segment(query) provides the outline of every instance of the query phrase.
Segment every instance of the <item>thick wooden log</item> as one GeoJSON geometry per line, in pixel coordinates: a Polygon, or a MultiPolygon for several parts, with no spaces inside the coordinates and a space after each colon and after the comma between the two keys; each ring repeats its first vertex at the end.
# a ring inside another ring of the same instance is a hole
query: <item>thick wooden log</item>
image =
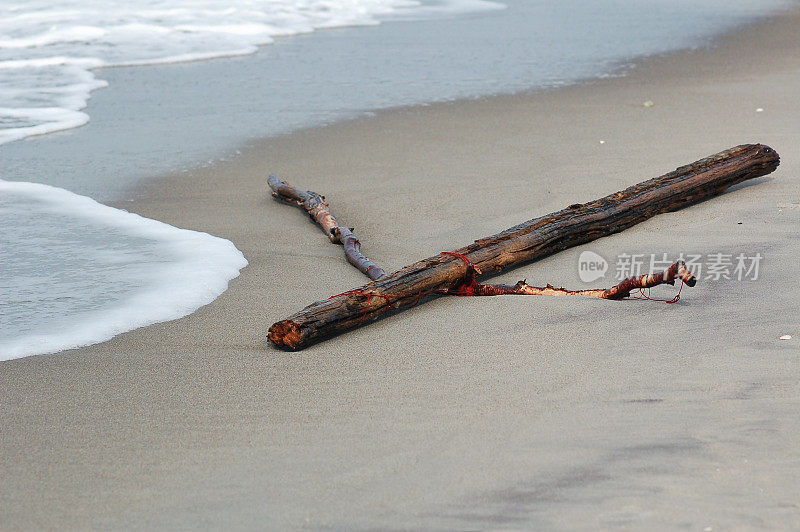
{"type": "MultiPolygon", "coordinates": [[[[451,253],[464,256],[486,276],[623,230],[659,214],[677,210],[700,202],[720,194],[732,185],[771,173],[779,165],[779,156],[772,148],[760,144],[737,146],[592,202],[572,205],[562,210],[526,222],[489,237],[480,239],[451,253]]],[[[443,253],[407,266],[379,280],[337,296],[313,303],[294,315],[271,325],[267,338],[278,347],[295,350],[303,348],[322,339],[362,325],[383,315],[422,302],[426,296],[449,290],[456,290],[463,285],[469,266],[457,256],[443,253]]]]}

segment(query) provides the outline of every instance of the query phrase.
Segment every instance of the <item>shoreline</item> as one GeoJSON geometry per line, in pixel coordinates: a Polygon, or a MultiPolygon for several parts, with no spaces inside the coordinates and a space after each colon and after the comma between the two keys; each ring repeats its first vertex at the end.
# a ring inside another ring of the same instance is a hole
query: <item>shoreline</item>
{"type": "Polygon", "coordinates": [[[626,69],[628,61],[619,57],[643,57],[664,52],[665,41],[678,48],[702,47],[723,34],[769,17],[783,0],[764,0],[763,10],[740,6],[722,13],[708,5],[679,23],[681,10],[663,6],[654,10],[632,6],[626,15],[639,17],[641,25],[623,25],[606,11],[573,21],[596,30],[598,23],[616,32],[616,44],[601,46],[589,54],[579,51],[594,49],[580,33],[558,32],[556,40],[539,26],[564,14],[562,6],[548,15],[520,0],[510,0],[508,9],[493,11],[491,16],[468,15],[420,20],[389,20],[377,26],[328,30],[277,41],[246,57],[150,66],[108,68],[97,74],[113,88],[94,92],[85,111],[93,118],[86,126],[24,142],[3,145],[4,179],[35,182],[61,187],[103,202],[124,201],[148,177],[180,172],[232,158],[241,147],[273,135],[365,116],[372,110],[439,101],[455,101],[500,93],[524,93],[534,88],[582,81],[626,69]],[[480,36],[500,33],[517,44],[510,48],[480,36]],[[323,90],[314,85],[318,79],[327,80],[323,90]],[[703,14],[720,15],[713,24],[703,14]],[[470,37],[457,46],[453,43],[463,36],[470,37]],[[545,40],[531,40],[531,31],[545,40]],[[374,82],[385,79],[396,80],[390,84],[374,82]],[[573,43],[562,49],[560,42],[573,43]]]}
{"type": "Polygon", "coordinates": [[[84,349],[2,362],[3,477],[11,480],[0,493],[10,527],[250,526],[364,528],[402,525],[429,528],[500,527],[797,527],[798,436],[793,428],[800,396],[796,376],[797,339],[779,342],[781,333],[800,337],[793,311],[798,294],[791,281],[800,245],[792,235],[800,214],[799,160],[795,153],[800,115],[800,45],[795,38],[798,10],[720,38],[716,47],[645,59],[627,76],[546,91],[379,111],[372,116],[265,139],[234,160],[143,183],[136,201],[113,205],[183,228],[200,230],[232,240],[251,262],[221,297],[188,317],[139,329],[84,349]],[[263,339],[268,325],[313,301],[364,284],[364,278],[299,210],[272,202],[266,191],[267,172],[327,196],[336,218],[355,227],[365,253],[388,271],[575,202],[593,199],[734,145],[761,141],[778,150],[783,162],[774,174],[680,213],[660,216],[622,233],[508,272],[497,279],[579,287],[576,264],[581,248],[610,258],[622,252],[760,252],[765,256],[763,279],[749,283],[698,283],[677,306],[550,298],[443,298],[294,354],[275,350],[263,339]]]}
{"type": "MultiPolygon", "coordinates": [[[[140,182],[132,184],[127,190],[127,194],[137,196],[137,200],[126,198],[112,199],[108,204],[130,207],[128,201],[148,200],[148,189],[163,187],[166,182],[188,178],[185,173],[213,167],[218,165],[224,167],[234,159],[240,159],[262,150],[272,141],[320,130],[324,131],[339,126],[376,120],[395,114],[411,113],[433,108],[445,108],[473,103],[533,98],[545,94],[573,89],[586,89],[597,84],[610,83],[631,77],[643,68],[660,70],[663,62],[685,62],[685,58],[700,54],[709,54],[721,46],[737,46],[728,42],[745,39],[774,24],[777,19],[797,15],[800,7],[787,7],[774,14],[759,15],[756,20],[740,24],[711,37],[708,44],[696,44],[689,47],[619,60],[609,71],[602,75],[585,77],[552,86],[546,86],[484,94],[472,97],[438,100],[421,103],[401,104],[397,106],[356,110],[355,115],[336,119],[330,123],[318,123],[300,126],[295,129],[248,139],[237,144],[231,144],[215,159],[200,157],[182,171],[169,171],[147,177],[140,182]]],[[[759,55],[768,48],[764,46],[748,56],[749,61],[745,67],[752,75],[782,67],[773,65],[781,63],[782,59],[759,55]]],[[[384,20],[384,24],[406,24],[408,20],[384,20]]],[[[728,69],[725,74],[733,75],[737,69],[728,69]]],[[[110,68],[137,68],[127,66],[109,67],[110,68]]],[[[305,37],[301,34],[290,38],[305,37]]],[[[159,193],[150,191],[153,196],[159,193]]],[[[218,58],[223,61],[229,58],[218,58]]]]}

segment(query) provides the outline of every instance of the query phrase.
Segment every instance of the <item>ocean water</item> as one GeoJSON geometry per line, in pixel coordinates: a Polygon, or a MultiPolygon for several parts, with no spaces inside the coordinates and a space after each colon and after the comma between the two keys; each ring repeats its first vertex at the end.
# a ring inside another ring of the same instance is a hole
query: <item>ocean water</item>
{"type": "Polygon", "coordinates": [[[132,196],[137,180],[162,173],[179,171],[227,157],[252,139],[362,115],[376,109],[553,87],[621,73],[638,57],[711,44],[716,35],[797,4],[790,0],[567,0],[563,2],[456,0],[151,0],[136,3],[102,0],[3,1],[0,10],[0,180],[0,234],[0,359],[50,352],[95,342],[132,328],[185,315],[218,296],[246,262],[232,244],[208,235],[188,232],[100,205],[87,197],[119,204],[132,196]]]}
{"type": "Polygon", "coordinates": [[[205,233],[181,229],[98,203],[91,199],[48,185],[0,181],[0,246],[2,273],[0,277],[0,360],[56,351],[106,340],[119,333],[144,325],[181,317],[212,301],[226,289],[229,280],[237,276],[247,261],[231,242],[205,233]]]}
{"type": "Polygon", "coordinates": [[[101,67],[172,63],[251,54],[261,45],[273,43],[275,38],[312,32],[319,29],[350,26],[377,25],[380,18],[417,16],[498,8],[503,6],[486,0],[465,0],[424,5],[412,0],[213,0],[154,0],[139,2],[122,2],[111,0],[27,0],[0,2],[0,144],[27,137],[80,126],[88,122],[89,117],[82,111],[92,91],[108,85],[96,77],[95,70],[101,67]]]}

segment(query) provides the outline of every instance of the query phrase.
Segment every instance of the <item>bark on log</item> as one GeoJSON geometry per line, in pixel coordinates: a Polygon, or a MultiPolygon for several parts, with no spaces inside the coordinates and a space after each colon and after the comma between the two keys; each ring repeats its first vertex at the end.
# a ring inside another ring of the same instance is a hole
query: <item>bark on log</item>
{"type": "MultiPolygon", "coordinates": [[[[779,156],[773,149],[760,143],[735,147],[679,168],[674,171],[589,203],[572,205],[560,211],[534,219],[473,243],[452,253],[463,255],[482,272],[487,275],[616,233],[659,214],[677,210],[720,194],[732,185],[771,173],[779,165],[779,156]]],[[[343,332],[386,314],[420,302],[423,297],[442,291],[457,289],[464,281],[469,267],[457,257],[447,254],[439,254],[403,268],[379,280],[335,297],[313,303],[294,315],[271,325],[267,338],[278,347],[297,350],[329,336],[343,332]]]]}

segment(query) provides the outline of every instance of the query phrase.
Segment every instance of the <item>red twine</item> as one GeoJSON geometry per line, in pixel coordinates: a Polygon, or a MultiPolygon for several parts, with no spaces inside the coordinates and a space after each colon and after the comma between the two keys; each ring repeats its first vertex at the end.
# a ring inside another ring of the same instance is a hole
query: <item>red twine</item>
{"type": "Polygon", "coordinates": [[[450,252],[446,251],[444,252],[439,253],[441,254],[445,254],[460,258],[466,265],[475,267],[468,257],[460,253],[456,252],[450,252]]]}
{"type": "Polygon", "coordinates": [[[463,283],[455,289],[452,289],[446,292],[449,295],[454,295],[460,297],[468,297],[475,296],[475,290],[478,285],[475,275],[481,273],[479,269],[472,263],[468,257],[460,253],[454,252],[449,252],[445,251],[440,253],[453,256],[459,258],[468,266],[468,274],[471,268],[473,272],[469,283],[463,283]]]}
{"type": "Polygon", "coordinates": [[[650,293],[651,289],[647,287],[647,294],[644,293],[644,288],[639,288],[640,295],[643,297],[634,296],[629,299],[636,300],[647,300],[657,302],[663,302],[669,304],[675,303],[680,300],[680,296],[682,288],[685,283],[682,280],[677,294],[670,300],[654,298],[650,297],[650,293]]]}

